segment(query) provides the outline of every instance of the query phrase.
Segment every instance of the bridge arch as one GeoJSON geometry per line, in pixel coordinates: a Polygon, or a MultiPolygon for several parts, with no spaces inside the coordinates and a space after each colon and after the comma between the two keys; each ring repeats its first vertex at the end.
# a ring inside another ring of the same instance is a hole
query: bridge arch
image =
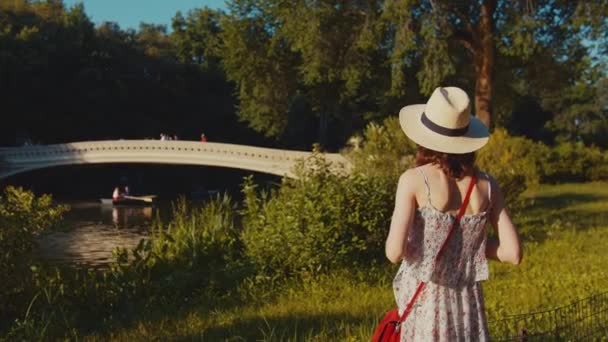
{"type": "MultiPolygon", "coordinates": [[[[281,176],[294,177],[293,168],[296,162],[311,156],[312,152],[294,151],[257,147],[245,145],[205,142],[183,141],[135,140],[118,140],[114,141],[102,141],[80,142],[61,144],[0,148],[0,180],[24,172],[56,166],[87,164],[120,163],[170,164],[215,166],[247,170],[281,176]]],[[[324,154],[327,159],[336,165],[350,166],[349,161],[341,155],[335,154],[324,154]]]]}

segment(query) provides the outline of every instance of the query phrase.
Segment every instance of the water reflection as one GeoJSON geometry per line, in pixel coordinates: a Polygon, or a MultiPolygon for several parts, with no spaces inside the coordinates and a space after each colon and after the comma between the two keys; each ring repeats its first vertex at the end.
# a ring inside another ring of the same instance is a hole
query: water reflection
{"type": "Polygon", "coordinates": [[[91,202],[74,202],[69,203],[72,209],[65,218],[71,229],[64,231],[56,231],[43,236],[39,239],[35,257],[54,263],[80,263],[99,267],[112,261],[112,252],[115,247],[133,248],[148,234],[156,207],[121,206],[103,205],[91,202]]]}
{"type": "Polygon", "coordinates": [[[112,222],[115,226],[122,227],[127,227],[140,224],[142,219],[151,220],[152,216],[152,207],[141,207],[119,206],[115,206],[101,205],[102,215],[103,217],[105,211],[111,210],[111,214],[112,222]]]}

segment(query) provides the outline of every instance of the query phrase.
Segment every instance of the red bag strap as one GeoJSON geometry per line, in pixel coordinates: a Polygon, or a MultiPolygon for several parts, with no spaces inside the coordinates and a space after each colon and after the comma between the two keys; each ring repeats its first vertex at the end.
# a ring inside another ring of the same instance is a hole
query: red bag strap
{"type": "MultiPolygon", "coordinates": [[[[436,256],[434,265],[433,266],[433,270],[450,237],[451,236],[455,226],[458,224],[465,211],[467,206],[474,186],[476,182],[476,177],[473,175],[470,182],[466,195],[454,221],[451,226],[447,236],[440,248],[436,256]]],[[[422,281],[419,284],[415,292],[403,313],[399,319],[399,323],[404,322],[412,308],[413,305],[416,299],[424,287],[426,282],[422,281]]]]}

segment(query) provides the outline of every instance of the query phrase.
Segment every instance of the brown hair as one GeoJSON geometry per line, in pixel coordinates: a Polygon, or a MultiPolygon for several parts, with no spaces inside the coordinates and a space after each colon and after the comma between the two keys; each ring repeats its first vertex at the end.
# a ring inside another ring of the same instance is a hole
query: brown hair
{"type": "Polygon", "coordinates": [[[437,164],[445,174],[454,179],[459,179],[472,173],[474,169],[475,159],[475,152],[473,152],[462,154],[457,154],[445,153],[432,150],[419,145],[418,148],[415,161],[417,166],[428,164],[437,164]]]}

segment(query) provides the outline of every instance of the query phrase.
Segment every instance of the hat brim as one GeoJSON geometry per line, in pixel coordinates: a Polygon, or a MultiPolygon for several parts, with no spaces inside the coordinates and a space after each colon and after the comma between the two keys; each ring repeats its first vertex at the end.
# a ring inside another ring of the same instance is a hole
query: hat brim
{"type": "Polygon", "coordinates": [[[399,119],[401,127],[406,135],[417,144],[429,149],[445,153],[463,154],[475,151],[484,146],[489,141],[489,132],[486,126],[479,120],[471,115],[467,132],[461,136],[448,136],[437,133],[426,127],[422,122],[421,117],[425,110],[426,104],[417,104],[404,107],[400,110],[399,119]]]}

